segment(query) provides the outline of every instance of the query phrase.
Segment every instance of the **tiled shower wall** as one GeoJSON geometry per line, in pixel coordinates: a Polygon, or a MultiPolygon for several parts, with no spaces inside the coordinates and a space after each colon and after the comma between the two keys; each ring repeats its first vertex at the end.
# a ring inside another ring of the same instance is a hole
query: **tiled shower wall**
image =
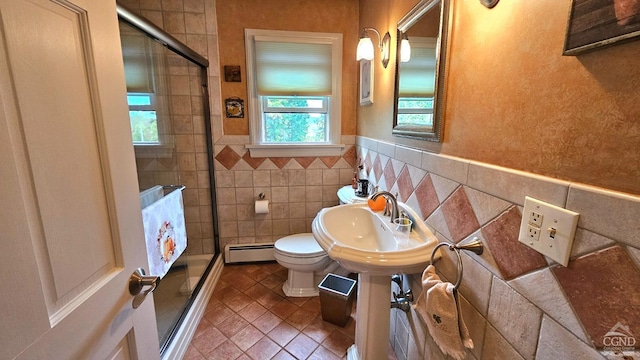
{"type": "MultiPolygon", "coordinates": [[[[467,359],[588,359],[623,358],[602,351],[604,335],[615,327],[640,341],[640,221],[640,197],[577,184],[462,159],[420,151],[362,137],[357,137],[357,154],[365,160],[370,180],[393,193],[417,211],[440,240],[456,243],[478,237],[486,247],[482,256],[463,252],[464,277],[459,292],[463,316],[474,343],[474,349],[467,352],[467,359]],[[517,239],[525,195],[529,196],[581,213],[569,265],[565,268],[520,244],[517,239]]],[[[446,359],[431,338],[424,324],[412,309],[408,314],[392,308],[390,340],[398,359],[446,359]]],[[[441,247],[444,257],[435,264],[442,276],[455,282],[456,274],[454,253],[441,247]]],[[[412,274],[410,282],[417,298],[421,290],[420,274],[412,274]]],[[[638,358],[640,351],[635,351],[634,356],[638,358]]]]}
{"type": "Polygon", "coordinates": [[[249,136],[225,136],[215,144],[215,170],[221,250],[227,244],[273,242],[282,237],[293,234],[311,231],[311,224],[320,208],[338,205],[337,189],[351,182],[355,161],[355,136],[343,136],[344,149],[341,156],[325,157],[252,158],[245,146],[249,141],[249,136]],[[270,214],[256,214],[254,206],[256,200],[261,193],[270,201],[270,214]]]}
{"type": "MultiPolygon", "coordinates": [[[[184,193],[185,217],[189,242],[187,252],[192,255],[201,254],[210,254],[214,252],[214,236],[208,168],[208,156],[206,146],[205,123],[202,114],[201,77],[196,65],[187,65],[187,61],[174,55],[167,57],[169,83],[171,87],[170,109],[172,116],[172,128],[174,135],[174,148],[158,157],[151,156],[147,153],[145,157],[137,157],[140,185],[142,189],[158,184],[182,184],[186,186],[184,193]]],[[[118,0],[132,12],[139,14],[187,45],[210,61],[208,70],[211,118],[214,133],[220,134],[220,118],[219,75],[215,5],[215,1],[193,0],[118,0]]]]}

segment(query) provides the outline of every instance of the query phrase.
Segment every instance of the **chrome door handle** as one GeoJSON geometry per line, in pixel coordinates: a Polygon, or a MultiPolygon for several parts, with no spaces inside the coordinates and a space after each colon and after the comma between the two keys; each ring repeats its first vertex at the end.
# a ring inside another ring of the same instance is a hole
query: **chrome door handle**
{"type": "Polygon", "coordinates": [[[160,280],[160,276],[146,276],[145,270],[141,268],[137,268],[132,274],[129,280],[129,290],[130,294],[134,296],[132,303],[133,308],[136,309],[140,306],[148,294],[155,290],[160,280]],[[150,287],[143,292],[142,291],[145,286],[149,286],[150,287]]]}

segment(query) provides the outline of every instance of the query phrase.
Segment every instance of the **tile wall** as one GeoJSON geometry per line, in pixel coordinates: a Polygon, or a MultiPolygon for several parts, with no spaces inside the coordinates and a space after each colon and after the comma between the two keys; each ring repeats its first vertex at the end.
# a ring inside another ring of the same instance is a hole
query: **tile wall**
{"type": "MultiPolygon", "coordinates": [[[[463,253],[464,277],[459,292],[463,316],[475,345],[467,354],[467,359],[588,359],[621,358],[623,354],[602,351],[607,343],[606,333],[615,328],[631,337],[640,339],[640,237],[640,197],[545,177],[444,155],[439,155],[362,137],[356,139],[358,156],[364,159],[370,180],[393,193],[416,210],[440,240],[456,243],[478,237],[485,245],[485,253],[480,256],[470,253],[463,253]],[[565,268],[522,245],[517,240],[524,197],[529,196],[581,213],[569,266],[565,268]]],[[[391,314],[391,342],[398,359],[446,359],[429,335],[425,325],[413,310],[407,314],[394,309],[391,314]]],[[[443,258],[436,263],[439,273],[455,282],[456,275],[454,254],[444,248],[443,258]]],[[[420,274],[410,275],[412,287],[417,297],[420,292],[420,274]]],[[[623,355],[640,356],[640,344],[634,350],[623,355]]]]}
{"type": "MultiPolygon", "coordinates": [[[[210,188],[204,119],[202,115],[202,101],[199,68],[174,55],[168,55],[166,60],[169,71],[167,80],[171,88],[170,111],[172,115],[171,129],[175,135],[174,148],[160,156],[137,151],[136,159],[139,172],[139,182],[142,189],[158,184],[182,184],[186,186],[184,193],[185,217],[189,239],[188,253],[193,255],[200,254],[210,254],[214,252],[214,235],[210,188]]],[[[219,87],[219,75],[215,2],[200,0],[119,0],[119,2],[133,12],[139,14],[187,45],[210,61],[210,67],[208,68],[211,118],[214,133],[220,134],[221,125],[219,87]]]]}
{"type": "Polygon", "coordinates": [[[311,224],[320,208],[338,205],[337,190],[346,184],[350,184],[356,159],[355,136],[343,136],[342,140],[346,145],[341,156],[331,157],[252,158],[245,146],[249,141],[249,136],[224,136],[215,145],[215,170],[221,250],[227,244],[273,242],[282,237],[293,234],[311,231],[311,224]],[[255,214],[254,202],[262,192],[270,202],[270,214],[255,214]]]}

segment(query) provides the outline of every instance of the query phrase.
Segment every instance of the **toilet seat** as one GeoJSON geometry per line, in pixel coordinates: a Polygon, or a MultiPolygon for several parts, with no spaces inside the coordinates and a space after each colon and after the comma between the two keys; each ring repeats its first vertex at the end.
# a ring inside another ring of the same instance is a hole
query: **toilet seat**
{"type": "Polygon", "coordinates": [[[313,236],[312,233],[303,233],[299,234],[296,234],[284,237],[276,241],[274,245],[275,251],[282,255],[298,258],[314,258],[327,256],[326,252],[322,249],[313,236]]]}

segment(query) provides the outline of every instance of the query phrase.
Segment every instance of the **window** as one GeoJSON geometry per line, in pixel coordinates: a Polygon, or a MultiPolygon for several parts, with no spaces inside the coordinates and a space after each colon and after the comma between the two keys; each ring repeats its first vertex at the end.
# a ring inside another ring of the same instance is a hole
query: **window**
{"type": "Polygon", "coordinates": [[[339,155],[344,145],[340,144],[342,48],[342,34],[290,32],[246,29],[245,34],[247,57],[247,82],[249,98],[248,110],[252,143],[248,146],[252,157],[281,156],[322,156],[339,155]]]}
{"type": "Polygon", "coordinates": [[[127,96],[132,135],[134,145],[159,145],[160,143],[158,128],[158,121],[156,112],[155,99],[154,94],[142,93],[128,93],[127,96]]]}
{"type": "Polygon", "coordinates": [[[397,125],[403,125],[420,126],[433,127],[433,98],[435,90],[436,54],[437,38],[416,37],[412,37],[411,42],[412,52],[410,61],[405,63],[400,64],[402,70],[400,74],[398,94],[398,106],[397,125]]]}

